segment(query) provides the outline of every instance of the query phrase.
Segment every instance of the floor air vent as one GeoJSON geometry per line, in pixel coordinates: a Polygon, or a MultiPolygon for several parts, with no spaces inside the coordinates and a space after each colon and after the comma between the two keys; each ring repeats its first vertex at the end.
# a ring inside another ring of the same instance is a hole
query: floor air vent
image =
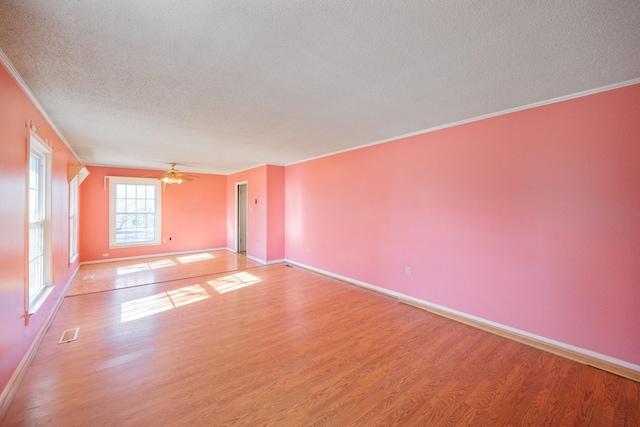
{"type": "Polygon", "coordinates": [[[73,329],[65,330],[62,335],[58,344],[70,342],[76,340],[78,336],[79,328],[75,328],[73,329]]]}

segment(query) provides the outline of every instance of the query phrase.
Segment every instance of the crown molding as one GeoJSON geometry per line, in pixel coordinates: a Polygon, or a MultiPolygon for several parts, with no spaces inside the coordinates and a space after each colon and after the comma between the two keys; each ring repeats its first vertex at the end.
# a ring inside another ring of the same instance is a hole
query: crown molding
{"type": "Polygon", "coordinates": [[[399,140],[436,131],[470,123],[508,114],[574,99],[629,86],[640,83],[640,78],[629,80],[584,91],[545,100],[495,112],[457,121],[442,125],[381,140],[333,152],[286,164],[285,166],[289,166],[352,151],[371,146],[382,144],[399,140]]]}
{"type": "Polygon", "coordinates": [[[0,61],[11,75],[30,100],[35,106],[70,152],[75,156],[79,162],[80,158],[59,129],[47,113],[35,96],[31,91],[22,77],[14,66],[4,52],[0,48],[0,61]]]}

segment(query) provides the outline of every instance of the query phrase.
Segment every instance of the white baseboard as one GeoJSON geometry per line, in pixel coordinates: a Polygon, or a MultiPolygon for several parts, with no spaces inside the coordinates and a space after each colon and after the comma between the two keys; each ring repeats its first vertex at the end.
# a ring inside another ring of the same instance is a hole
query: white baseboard
{"type": "Polygon", "coordinates": [[[23,379],[30,364],[35,356],[40,345],[63,301],[70,285],[79,271],[79,266],[78,266],[64,287],[59,298],[40,329],[8,382],[4,389],[0,395],[0,420],[1,422],[12,401],[23,379]]]}
{"type": "Polygon", "coordinates": [[[248,255],[246,255],[247,258],[251,260],[259,263],[263,265],[266,265],[266,261],[256,257],[248,255]]]}
{"type": "MultiPolygon", "coordinates": [[[[283,259],[273,260],[267,261],[260,258],[246,254],[245,256],[249,259],[253,261],[257,262],[263,265],[268,265],[280,263],[285,262],[285,260],[283,259]]],[[[233,248],[231,248],[227,247],[226,250],[235,254],[239,253],[233,248]]]]}
{"type": "Polygon", "coordinates": [[[263,265],[269,265],[286,262],[285,261],[284,259],[273,260],[267,261],[253,256],[247,255],[246,256],[247,258],[263,265]]]}
{"type": "Polygon", "coordinates": [[[557,341],[504,325],[446,307],[363,282],[290,260],[286,260],[288,263],[331,277],[395,298],[400,302],[486,331],[505,338],[587,365],[636,381],[640,383],[640,366],[599,353],[557,341]]]}

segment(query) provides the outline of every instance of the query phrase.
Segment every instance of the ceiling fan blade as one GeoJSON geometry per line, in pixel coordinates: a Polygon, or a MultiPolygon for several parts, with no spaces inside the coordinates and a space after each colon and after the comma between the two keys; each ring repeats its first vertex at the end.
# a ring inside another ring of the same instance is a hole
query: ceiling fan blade
{"type": "Polygon", "coordinates": [[[175,168],[176,163],[171,163],[171,169],[168,169],[160,173],[154,174],[144,175],[140,177],[145,178],[150,178],[162,180],[169,180],[175,183],[174,180],[193,181],[194,178],[201,178],[198,176],[185,173],[181,172],[180,170],[175,168]]]}

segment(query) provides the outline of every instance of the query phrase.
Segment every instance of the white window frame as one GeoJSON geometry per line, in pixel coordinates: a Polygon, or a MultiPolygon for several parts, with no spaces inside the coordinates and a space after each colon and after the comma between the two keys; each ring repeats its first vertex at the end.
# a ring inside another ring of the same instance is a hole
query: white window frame
{"type": "Polygon", "coordinates": [[[27,208],[26,217],[27,227],[26,247],[27,261],[25,287],[25,300],[26,322],[28,325],[28,317],[39,309],[53,289],[51,255],[51,158],[51,148],[40,139],[35,133],[30,133],[27,166],[27,208]],[[31,171],[32,157],[38,158],[38,176],[37,189],[33,187],[31,171]],[[31,232],[37,228],[42,228],[42,242],[35,238],[35,234],[31,232]],[[37,205],[32,195],[32,191],[36,191],[37,205]],[[41,266],[37,265],[36,258],[41,258],[41,266]],[[36,251],[42,255],[34,256],[36,251]],[[35,271],[32,267],[36,267],[39,271],[35,271]]]}
{"type": "Polygon", "coordinates": [[[69,263],[72,264],[79,257],[79,215],[78,217],[79,209],[79,177],[77,174],[69,184],[69,263]]]}
{"type": "Polygon", "coordinates": [[[109,177],[109,249],[143,246],[161,245],[161,184],[160,180],[151,178],[115,177],[109,177]],[[116,187],[121,184],[126,185],[151,185],[155,187],[154,194],[154,240],[123,243],[116,243],[116,208],[117,204],[116,197],[116,187]]]}

